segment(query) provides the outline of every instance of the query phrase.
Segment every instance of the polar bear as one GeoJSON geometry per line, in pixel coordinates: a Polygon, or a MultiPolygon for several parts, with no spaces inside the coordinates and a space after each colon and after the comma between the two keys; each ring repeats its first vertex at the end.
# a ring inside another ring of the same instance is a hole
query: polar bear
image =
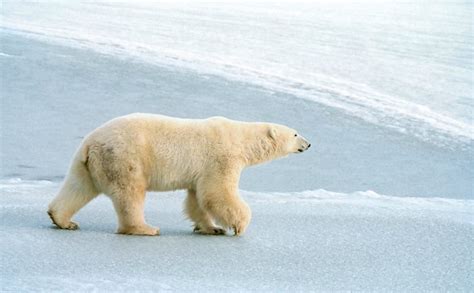
{"type": "Polygon", "coordinates": [[[111,197],[118,219],[118,234],[159,235],[159,228],[149,226],[144,220],[144,205],[146,191],[165,191],[187,189],[187,196],[184,206],[184,211],[189,219],[194,223],[194,231],[203,234],[225,234],[226,230],[233,229],[235,236],[244,233],[250,221],[251,212],[248,206],[238,195],[238,185],[241,172],[245,167],[307,150],[312,145],[294,130],[285,126],[271,123],[256,123],[236,121],[221,117],[215,117],[199,120],[174,118],[161,115],[136,113],[113,119],[93,131],[84,138],[73,159],[67,175],[58,194],[49,205],[48,213],[54,224],[60,228],[72,230],[77,229],[78,225],[71,221],[72,216],[99,194],[103,193],[111,197]]]}

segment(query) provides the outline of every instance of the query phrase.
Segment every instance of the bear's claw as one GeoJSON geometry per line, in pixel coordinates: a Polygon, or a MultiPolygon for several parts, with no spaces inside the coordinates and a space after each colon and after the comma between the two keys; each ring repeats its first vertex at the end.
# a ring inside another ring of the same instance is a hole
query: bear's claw
{"type": "Polygon", "coordinates": [[[77,223],[71,221],[71,222],[68,223],[67,226],[66,226],[62,229],[73,230],[77,230],[79,227],[77,223]]]}
{"type": "Polygon", "coordinates": [[[76,223],[71,221],[64,225],[59,225],[56,221],[54,217],[52,212],[50,211],[47,212],[54,225],[61,229],[72,230],[77,230],[79,227],[80,226],[76,223]]]}
{"type": "Polygon", "coordinates": [[[193,229],[193,233],[194,232],[206,235],[223,235],[227,232],[223,229],[218,227],[210,227],[206,229],[204,229],[198,226],[194,226],[196,227],[193,229]]]}
{"type": "Polygon", "coordinates": [[[234,231],[234,236],[240,236],[245,230],[245,228],[243,227],[238,226],[234,225],[232,228],[234,231]]]}

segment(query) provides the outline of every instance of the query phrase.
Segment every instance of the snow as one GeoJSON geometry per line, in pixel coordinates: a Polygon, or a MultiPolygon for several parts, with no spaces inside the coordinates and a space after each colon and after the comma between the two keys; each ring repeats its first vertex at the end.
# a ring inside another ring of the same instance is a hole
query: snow
{"type": "Polygon", "coordinates": [[[459,149],[454,143],[449,149],[422,141],[408,134],[402,134],[346,115],[333,109],[288,95],[214,76],[205,76],[191,71],[173,70],[134,60],[122,60],[90,51],[48,44],[5,32],[2,38],[3,53],[18,56],[13,58],[0,58],[3,87],[1,122],[1,130],[0,177],[58,181],[64,177],[73,154],[83,137],[99,125],[115,117],[135,112],[154,113],[186,118],[203,118],[213,116],[222,116],[245,121],[269,121],[284,124],[296,129],[312,143],[312,151],[245,170],[240,184],[244,190],[286,192],[321,189],[346,193],[369,190],[388,195],[426,197],[473,198],[472,182],[474,182],[473,149],[459,149]]]}
{"type": "Polygon", "coordinates": [[[247,233],[243,237],[223,236],[201,236],[192,233],[191,223],[185,220],[181,210],[184,192],[149,193],[146,208],[146,218],[149,223],[160,227],[161,235],[157,237],[133,237],[114,234],[116,221],[111,202],[103,195],[80,211],[76,218],[81,228],[76,231],[66,231],[53,228],[46,213],[46,206],[59,188],[59,182],[10,180],[0,181],[1,197],[1,252],[2,290],[9,291],[53,290],[68,291],[92,291],[162,290],[183,291],[261,290],[278,291],[337,290],[393,290],[397,291],[442,290],[469,290],[474,285],[470,274],[472,270],[473,222],[473,200],[410,198],[389,197],[370,192],[347,194],[329,192],[321,190],[298,193],[260,193],[240,191],[253,210],[253,219],[247,233]]]}
{"type": "Polygon", "coordinates": [[[334,108],[369,122],[412,134],[419,138],[446,146],[456,144],[469,145],[474,138],[474,128],[472,124],[473,103],[469,93],[474,90],[470,73],[473,57],[469,52],[473,42],[469,37],[472,3],[434,3],[428,9],[423,1],[381,1],[363,5],[356,3],[339,4],[329,1],[305,3],[282,2],[269,8],[267,3],[212,3],[187,1],[183,2],[138,2],[129,0],[117,3],[80,1],[58,1],[38,2],[33,5],[29,2],[5,1],[2,27],[8,31],[49,42],[90,49],[119,58],[132,58],[173,68],[182,67],[206,74],[217,75],[289,94],[334,108]]]}
{"type": "Polygon", "coordinates": [[[470,14],[472,3],[436,2],[428,6],[422,1],[339,5],[329,1],[291,5],[285,2],[274,6],[269,14],[268,5],[253,1],[244,5],[237,3],[133,2],[127,0],[103,2],[78,1],[56,2],[3,1],[0,33],[1,106],[0,119],[0,291],[300,291],[321,290],[406,291],[471,291],[473,285],[474,159],[472,112],[472,46],[470,14]],[[186,118],[203,118],[216,115],[247,121],[268,121],[290,125],[311,141],[313,147],[307,152],[244,170],[240,184],[241,194],[254,211],[250,226],[245,236],[203,236],[192,233],[191,223],[182,216],[183,191],[148,194],[145,214],[148,222],[161,228],[161,237],[134,237],[114,234],[117,220],[111,203],[105,195],[94,200],[75,216],[81,227],[77,232],[54,229],[46,212],[48,203],[55,196],[75,149],[86,134],[111,118],[134,112],[148,112],[186,118]]]}

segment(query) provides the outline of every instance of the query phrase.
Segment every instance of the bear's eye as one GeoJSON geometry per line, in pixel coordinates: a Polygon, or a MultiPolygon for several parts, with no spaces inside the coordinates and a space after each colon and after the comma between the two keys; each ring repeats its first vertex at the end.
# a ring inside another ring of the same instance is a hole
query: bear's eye
{"type": "Polygon", "coordinates": [[[297,134],[294,134],[294,137],[297,137],[297,134]]]}

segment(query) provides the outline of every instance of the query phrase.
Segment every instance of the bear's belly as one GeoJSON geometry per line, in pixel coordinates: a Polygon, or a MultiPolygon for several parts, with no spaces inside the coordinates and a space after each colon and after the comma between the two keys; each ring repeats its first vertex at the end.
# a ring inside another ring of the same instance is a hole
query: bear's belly
{"type": "Polygon", "coordinates": [[[193,189],[194,183],[185,176],[180,176],[177,174],[167,173],[163,173],[159,172],[161,173],[156,173],[151,176],[149,183],[148,191],[170,191],[182,189],[193,189]]]}
{"type": "Polygon", "coordinates": [[[180,146],[176,143],[167,142],[169,143],[165,146],[162,144],[156,143],[154,144],[152,164],[150,165],[148,171],[149,181],[149,191],[168,191],[182,189],[191,189],[195,188],[195,182],[205,168],[205,164],[203,161],[204,156],[193,150],[189,146],[183,145],[180,146]]]}

